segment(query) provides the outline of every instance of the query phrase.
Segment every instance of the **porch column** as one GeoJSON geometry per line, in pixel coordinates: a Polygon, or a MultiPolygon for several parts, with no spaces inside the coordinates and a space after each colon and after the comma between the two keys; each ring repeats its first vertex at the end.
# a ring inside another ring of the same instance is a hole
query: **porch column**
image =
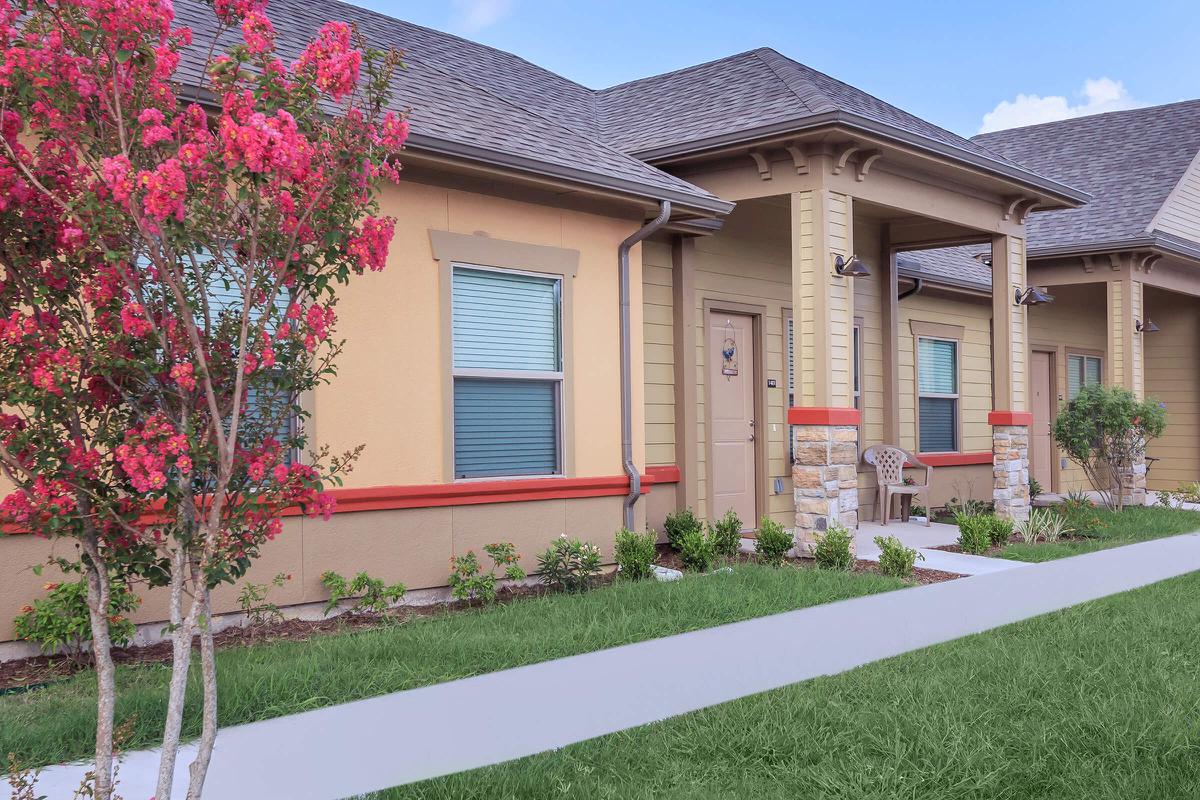
{"type": "Polygon", "coordinates": [[[675,502],[681,508],[699,508],[697,467],[698,461],[698,416],[696,318],[695,273],[695,241],[693,237],[675,236],[672,250],[672,286],[674,369],[674,420],[675,462],[681,472],[675,502]]]}
{"type": "MultiPolygon", "coordinates": [[[[1141,400],[1144,396],[1143,334],[1136,331],[1137,322],[1144,321],[1143,283],[1130,278],[1107,282],[1108,331],[1105,379],[1109,385],[1126,388],[1141,400]]],[[[1143,458],[1125,468],[1123,482],[1128,490],[1123,502],[1138,505],[1144,504],[1146,497],[1146,466],[1143,458]]]]}
{"type": "Polygon", "coordinates": [[[992,245],[993,344],[993,410],[988,418],[993,428],[993,497],[996,515],[1013,519],[1023,519],[1029,515],[1029,428],[1033,421],[1027,406],[1027,308],[1015,303],[1015,291],[1026,289],[1025,244],[1023,239],[1004,234],[993,236],[992,245]]]}
{"type": "Polygon", "coordinates": [[[793,477],[797,551],[802,555],[811,555],[816,535],[837,522],[855,531],[858,525],[857,444],[858,410],[853,407],[852,365],[853,303],[852,279],[835,275],[834,255],[852,256],[852,202],[850,197],[823,187],[791,194],[792,278],[795,356],[793,362],[796,407],[789,409],[788,420],[795,428],[793,477]]]}

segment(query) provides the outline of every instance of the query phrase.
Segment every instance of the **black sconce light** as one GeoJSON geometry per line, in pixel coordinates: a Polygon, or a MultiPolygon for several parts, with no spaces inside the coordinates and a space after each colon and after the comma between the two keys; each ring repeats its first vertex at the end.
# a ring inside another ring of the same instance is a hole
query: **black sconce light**
{"type": "Polygon", "coordinates": [[[865,277],[870,275],[870,272],[866,265],[855,255],[851,255],[848,260],[839,254],[834,254],[834,268],[837,275],[844,277],[865,277]]]}
{"type": "Polygon", "coordinates": [[[1015,305],[1031,306],[1049,303],[1053,302],[1054,298],[1035,287],[1031,286],[1023,291],[1018,288],[1014,289],[1015,297],[1015,305]]]}
{"type": "Polygon", "coordinates": [[[1135,330],[1139,333],[1151,333],[1160,331],[1160,328],[1151,320],[1146,320],[1144,323],[1140,320],[1135,322],[1135,330]]]}

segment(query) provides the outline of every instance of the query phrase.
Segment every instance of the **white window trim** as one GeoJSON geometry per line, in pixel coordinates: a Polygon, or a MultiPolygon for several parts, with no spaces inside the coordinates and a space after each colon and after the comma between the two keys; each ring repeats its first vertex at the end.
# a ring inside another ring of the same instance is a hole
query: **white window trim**
{"type": "MultiPolygon", "coordinates": [[[[511,480],[531,480],[541,478],[564,477],[566,473],[566,457],[564,439],[564,387],[566,378],[564,344],[564,276],[540,272],[488,266],[462,261],[450,261],[449,329],[451,338],[449,345],[452,393],[459,378],[507,380],[554,384],[555,428],[555,470],[548,473],[459,477],[453,458],[455,452],[454,425],[452,421],[449,427],[450,437],[451,474],[455,483],[464,483],[511,480]],[[511,275],[519,275],[554,281],[557,307],[557,352],[559,369],[555,371],[533,371],[454,367],[453,284],[453,272],[457,268],[511,275]]],[[[449,413],[453,414],[453,393],[449,413]]]]}
{"type": "Polygon", "coordinates": [[[1081,360],[1083,372],[1080,376],[1080,390],[1089,384],[1086,383],[1087,369],[1087,362],[1089,359],[1094,360],[1098,363],[1099,369],[1099,374],[1098,385],[1103,385],[1105,372],[1104,357],[1093,353],[1089,353],[1073,351],[1068,350],[1066,355],[1067,383],[1068,402],[1075,399],[1070,393],[1070,373],[1072,360],[1077,358],[1081,360]]]}
{"type": "Polygon", "coordinates": [[[914,381],[916,385],[917,405],[915,410],[917,422],[917,448],[918,452],[943,453],[958,453],[962,451],[961,430],[961,341],[954,338],[921,334],[916,337],[916,349],[914,353],[914,381]],[[956,391],[952,393],[934,393],[922,391],[920,380],[920,344],[922,340],[951,342],[954,346],[955,368],[955,383],[956,391]],[[925,451],[921,449],[920,434],[920,402],[921,398],[938,399],[951,399],[955,401],[954,405],[953,448],[946,451],[925,451]]]}

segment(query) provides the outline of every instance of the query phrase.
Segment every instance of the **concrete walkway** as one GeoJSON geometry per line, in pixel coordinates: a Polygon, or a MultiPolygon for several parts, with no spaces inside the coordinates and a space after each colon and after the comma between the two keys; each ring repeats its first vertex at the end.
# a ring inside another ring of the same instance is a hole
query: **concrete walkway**
{"type": "MultiPolygon", "coordinates": [[[[1200,569],[1200,534],[1189,534],[964,579],[865,597],[446,683],[220,731],[205,796],[225,800],[280,798],[333,800],[530,755],[894,656],[1200,569]],[[469,722],[455,726],[450,721],[457,708],[469,722]]],[[[131,799],[151,796],[157,757],[152,751],[127,754],[121,772],[121,794],[131,799]]],[[[38,790],[54,798],[70,796],[85,767],[70,766],[47,769],[38,790]]],[[[181,755],[177,782],[181,798],[188,758],[181,755]]]]}
{"type": "Polygon", "coordinates": [[[878,562],[880,551],[873,541],[876,536],[894,536],[907,546],[918,550],[925,560],[916,562],[916,567],[973,576],[1029,566],[1023,562],[932,549],[938,546],[957,543],[959,534],[957,526],[943,523],[932,523],[928,526],[911,522],[893,521],[885,527],[876,522],[862,522],[856,536],[857,555],[860,559],[878,562]]]}

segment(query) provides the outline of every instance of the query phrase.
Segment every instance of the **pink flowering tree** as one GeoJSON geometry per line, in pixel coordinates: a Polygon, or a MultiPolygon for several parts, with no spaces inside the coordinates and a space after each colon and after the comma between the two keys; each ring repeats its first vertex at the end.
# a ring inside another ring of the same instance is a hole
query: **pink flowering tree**
{"type": "Polygon", "coordinates": [[[188,29],[174,28],[171,0],[5,0],[0,13],[0,358],[0,471],[15,488],[0,500],[0,522],[40,536],[73,540],[87,585],[94,659],[99,685],[94,797],[111,797],[114,686],[107,612],[114,579],[167,586],[174,651],[157,800],[170,798],[192,643],[199,638],[203,695],[201,748],[190,770],[189,798],[200,796],[216,732],[217,706],[210,592],[244,574],[267,541],[281,533],[281,515],[291,507],[327,519],[335,503],[326,491],[357,455],[307,451],[302,396],[332,375],[340,344],[334,337],[336,291],[355,275],[384,268],[394,220],[379,216],[372,188],[398,178],[396,159],[408,132],[404,115],[387,111],[388,87],[399,56],[368,48],[349,25],[329,22],[290,64],[276,56],[273,29],[261,0],[216,0],[214,11],[226,53],[215,42],[193,43],[188,29]],[[176,76],[183,54],[197,55],[190,88],[176,76]]]}

